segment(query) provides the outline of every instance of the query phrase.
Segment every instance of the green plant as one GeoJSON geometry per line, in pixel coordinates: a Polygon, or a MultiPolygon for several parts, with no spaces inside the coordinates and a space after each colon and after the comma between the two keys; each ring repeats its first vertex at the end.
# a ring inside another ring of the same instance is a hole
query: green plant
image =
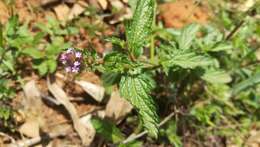
{"type": "Polygon", "coordinates": [[[33,67],[38,70],[40,75],[45,75],[48,73],[52,73],[56,71],[57,65],[57,58],[60,53],[63,49],[67,48],[72,45],[69,43],[65,43],[64,38],[65,35],[72,35],[78,33],[78,29],[74,27],[67,26],[64,30],[62,27],[59,21],[51,17],[47,17],[48,22],[47,24],[41,23],[36,24],[36,27],[40,29],[42,31],[36,35],[35,36],[36,39],[40,41],[43,37],[47,37],[51,40],[48,42],[42,42],[42,46],[31,46],[27,48],[22,51],[25,55],[29,55],[33,60],[33,67]]]}
{"type": "MultiPolygon", "coordinates": [[[[132,19],[126,22],[126,39],[125,41],[118,38],[107,39],[114,44],[114,51],[106,55],[102,64],[103,68],[99,69],[103,73],[108,73],[116,75],[120,77],[120,81],[116,81],[112,84],[119,84],[121,96],[128,100],[136,109],[138,111],[139,117],[143,125],[150,135],[156,138],[158,137],[158,129],[159,117],[157,111],[157,105],[152,96],[151,96],[153,89],[157,87],[153,77],[156,77],[156,71],[160,72],[170,79],[171,73],[183,72],[184,74],[177,78],[184,79],[191,76],[195,81],[188,81],[188,84],[195,82],[197,77],[210,83],[227,83],[231,81],[230,75],[222,69],[219,68],[219,61],[210,53],[221,52],[225,52],[232,47],[223,42],[223,36],[218,32],[209,30],[213,28],[208,27],[204,36],[200,38],[196,38],[196,34],[200,30],[200,26],[196,24],[192,24],[180,30],[176,30],[177,35],[170,35],[173,40],[161,40],[161,45],[156,48],[156,54],[154,58],[158,60],[154,61],[147,61],[147,57],[143,51],[145,47],[150,47],[148,43],[151,37],[157,37],[157,34],[152,34],[155,11],[154,11],[156,4],[155,0],[139,0],[137,3],[136,9],[132,19]],[[214,76],[219,79],[214,80],[214,76]]],[[[169,81],[178,84],[179,81],[169,81]]],[[[152,48],[150,52],[154,52],[154,48],[152,48]]]]}

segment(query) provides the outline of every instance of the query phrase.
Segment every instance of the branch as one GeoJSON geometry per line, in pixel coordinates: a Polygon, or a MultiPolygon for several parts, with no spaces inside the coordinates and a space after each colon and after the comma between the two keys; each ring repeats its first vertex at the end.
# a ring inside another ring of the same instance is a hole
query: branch
{"type": "MultiPolygon", "coordinates": [[[[135,140],[139,138],[140,138],[148,133],[148,131],[144,131],[134,136],[129,136],[126,140],[122,141],[122,144],[126,144],[135,140]]],[[[174,116],[175,112],[171,112],[163,121],[162,120],[158,126],[159,127],[163,126],[165,124],[174,116]]]]}

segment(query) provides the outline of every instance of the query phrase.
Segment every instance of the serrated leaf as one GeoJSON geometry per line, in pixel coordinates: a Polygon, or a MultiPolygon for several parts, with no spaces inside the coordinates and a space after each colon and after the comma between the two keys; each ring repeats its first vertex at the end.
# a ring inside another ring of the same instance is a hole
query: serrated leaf
{"type": "Polygon", "coordinates": [[[234,47],[230,44],[225,43],[222,43],[218,44],[214,47],[210,49],[207,50],[213,52],[226,51],[231,49],[234,47]]]}
{"type": "Polygon", "coordinates": [[[155,4],[155,0],[140,0],[137,2],[137,6],[132,20],[127,23],[126,24],[126,34],[128,46],[129,49],[132,54],[137,57],[141,55],[142,53],[142,48],[151,31],[151,28],[153,23],[155,4]]]}
{"type": "Polygon", "coordinates": [[[110,37],[105,39],[107,42],[111,42],[115,47],[115,45],[120,47],[123,48],[125,47],[125,41],[120,39],[116,37],[110,37]]]}
{"type": "Polygon", "coordinates": [[[234,95],[242,91],[243,90],[255,85],[260,83],[260,73],[258,73],[249,78],[241,82],[234,86],[234,88],[232,90],[232,94],[234,94],[234,95]]]}
{"type": "Polygon", "coordinates": [[[35,59],[39,59],[44,57],[44,53],[34,48],[29,48],[22,50],[22,54],[23,53],[30,56],[35,59]]]}
{"type": "Polygon", "coordinates": [[[153,99],[149,94],[154,86],[153,83],[147,76],[143,75],[137,75],[135,76],[124,76],[121,78],[120,85],[120,92],[121,96],[128,100],[137,110],[139,114],[140,118],[143,123],[145,128],[149,133],[151,135],[154,137],[158,137],[158,127],[157,127],[159,120],[159,118],[156,112],[156,107],[155,103],[153,99]]]}
{"type": "Polygon", "coordinates": [[[211,83],[228,83],[232,80],[229,74],[222,70],[218,70],[210,69],[211,70],[206,70],[202,77],[202,79],[211,83]]]}
{"type": "Polygon", "coordinates": [[[125,138],[123,134],[117,126],[116,126],[112,123],[108,121],[99,119],[100,118],[92,118],[92,120],[91,121],[97,133],[98,134],[104,137],[106,140],[111,141],[114,143],[118,143],[124,140],[125,138]]]}
{"type": "Polygon", "coordinates": [[[126,68],[131,66],[131,62],[128,58],[127,55],[123,54],[119,52],[113,52],[111,53],[106,55],[104,59],[105,63],[104,61],[104,67],[107,72],[115,72],[113,73],[119,72],[123,72],[126,68]]]}
{"type": "Polygon", "coordinates": [[[181,34],[177,39],[179,47],[179,49],[189,49],[191,47],[192,43],[192,41],[196,38],[196,34],[198,31],[200,27],[198,24],[193,24],[189,25],[182,29],[181,34]]]}
{"type": "Polygon", "coordinates": [[[10,17],[6,26],[6,30],[7,32],[6,31],[7,36],[11,36],[15,34],[16,29],[18,25],[18,15],[15,15],[10,17]]]}
{"type": "Polygon", "coordinates": [[[199,55],[194,52],[193,52],[189,50],[179,50],[175,49],[171,51],[170,54],[165,55],[162,58],[161,64],[165,67],[179,66],[186,69],[187,68],[193,69],[199,66],[207,66],[213,63],[213,61],[210,57],[203,55],[199,55]]]}

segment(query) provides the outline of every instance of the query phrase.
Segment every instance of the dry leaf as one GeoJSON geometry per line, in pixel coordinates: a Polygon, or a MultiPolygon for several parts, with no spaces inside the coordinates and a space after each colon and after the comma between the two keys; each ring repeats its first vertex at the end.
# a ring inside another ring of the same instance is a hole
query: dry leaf
{"type": "Polygon", "coordinates": [[[8,10],[5,4],[1,1],[0,2],[0,19],[1,17],[0,21],[2,24],[6,23],[9,17],[9,15],[8,10]]]}
{"type": "Polygon", "coordinates": [[[112,7],[118,9],[116,10],[120,10],[124,8],[124,4],[119,0],[110,0],[110,5],[111,3],[112,7]]]}
{"type": "Polygon", "coordinates": [[[26,97],[31,100],[31,99],[40,98],[41,96],[41,94],[39,90],[36,85],[35,81],[33,80],[31,81],[30,81],[27,83],[25,85],[23,91],[24,89],[25,95],[26,97]]]}
{"type": "Polygon", "coordinates": [[[87,7],[87,3],[86,3],[82,1],[77,2],[79,3],[75,3],[69,13],[68,19],[71,20],[77,17],[84,12],[86,7],[87,7]]]}
{"type": "Polygon", "coordinates": [[[63,22],[63,23],[67,21],[68,20],[68,16],[70,12],[70,8],[65,4],[61,4],[57,6],[54,8],[54,10],[58,19],[59,20],[63,22]]]}
{"type": "Polygon", "coordinates": [[[25,121],[25,122],[19,129],[20,133],[25,135],[29,137],[35,137],[39,136],[40,125],[41,126],[42,126],[44,122],[43,116],[41,115],[43,102],[42,101],[40,92],[36,85],[36,82],[33,80],[26,83],[23,89],[25,94],[25,98],[24,98],[22,103],[24,108],[24,110],[19,110],[26,114],[25,121]]]}
{"type": "Polygon", "coordinates": [[[120,120],[126,116],[132,109],[133,108],[131,104],[123,98],[120,97],[120,94],[118,90],[114,90],[111,95],[111,97],[107,105],[106,106],[106,111],[105,109],[106,115],[107,117],[111,118],[116,121],[120,120]]]}
{"type": "Polygon", "coordinates": [[[256,130],[251,130],[250,133],[250,135],[248,139],[247,140],[245,145],[249,147],[256,147],[254,146],[258,147],[260,144],[260,132],[256,130]]]}
{"type": "Polygon", "coordinates": [[[28,137],[37,137],[41,134],[39,134],[40,128],[39,122],[36,120],[27,120],[26,123],[25,123],[19,128],[19,132],[27,136],[28,137]]]}
{"type": "Polygon", "coordinates": [[[88,137],[89,140],[93,140],[95,136],[96,132],[94,127],[93,126],[91,122],[91,115],[90,114],[85,116],[84,116],[80,118],[80,121],[85,127],[87,129],[88,135],[89,139],[88,137]]]}
{"type": "Polygon", "coordinates": [[[98,1],[104,11],[105,9],[106,11],[108,4],[107,0],[98,0],[98,1]]]}
{"type": "Polygon", "coordinates": [[[51,81],[50,77],[48,77],[47,82],[48,88],[49,90],[52,94],[66,109],[69,112],[70,116],[71,117],[73,122],[74,128],[79,135],[81,139],[83,144],[86,145],[90,145],[91,141],[92,143],[91,137],[84,125],[81,123],[76,111],[75,107],[74,106],[69,100],[68,96],[67,95],[62,88],[58,86],[55,82],[55,78],[54,80],[53,78],[51,82],[50,79],[51,81]]]}
{"type": "Polygon", "coordinates": [[[100,102],[102,101],[104,97],[105,91],[104,87],[102,87],[98,85],[85,81],[81,80],[76,81],[74,82],[79,85],[91,96],[97,101],[100,102]]]}
{"type": "Polygon", "coordinates": [[[260,60],[260,48],[256,50],[256,57],[259,62],[260,60]]]}
{"type": "Polygon", "coordinates": [[[52,3],[59,1],[60,0],[41,0],[41,5],[44,5],[42,6],[47,5],[49,4],[52,3]]]}
{"type": "Polygon", "coordinates": [[[245,1],[245,3],[241,4],[238,9],[243,12],[249,11],[248,10],[252,7],[253,7],[256,2],[255,0],[249,0],[245,1]]]}

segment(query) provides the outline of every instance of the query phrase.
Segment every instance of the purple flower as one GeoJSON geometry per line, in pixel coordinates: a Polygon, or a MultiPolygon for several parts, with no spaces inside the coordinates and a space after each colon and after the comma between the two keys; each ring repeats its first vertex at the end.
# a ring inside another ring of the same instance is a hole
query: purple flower
{"type": "Polygon", "coordinates": [[[80,67],[72,67],[72,72],[74,73],[78,73],[80,69],[78,68],[80,67]]]}
{"type": "Polygon", "coordinates": [[[61,60],[66,60],[67,56],[67,54],[66,53],[62,53],[60,59],[61,60]]]}
{"type": "Polygon", "coordinates": [[[66,67],[65,70],[67,72],[71,72],[72,71],[71,67],[66,67]]]}
{"type": "Polygon", "coordinates": [[[82,64],[78,61],[75,61],[74,63],[74,67],[77,67],[81,65],[82,64]]]}
{"type": "Polygon", "coordinates": [[[65,67],[65,71],[67,72],[78,73],[80,71],[81,67],[81,62],[83,61],[82,54],[81,52],[76,50],[73,48],[68,48],[65,52],[61,53],[60,58],[59,56],[59,60],[65,67]]]}
{"type": "Polygon", "coordinates": [[[73,48],[68,48],[66,52],[67,53],[74,53],[75,51],[75,49],[73,48]]]}
{"type": "Polygon", "coordinates": [[[81,58],[82,57],[82,53],[78,51],[75,53],[75,57],[77,58],[81,58]]]}

